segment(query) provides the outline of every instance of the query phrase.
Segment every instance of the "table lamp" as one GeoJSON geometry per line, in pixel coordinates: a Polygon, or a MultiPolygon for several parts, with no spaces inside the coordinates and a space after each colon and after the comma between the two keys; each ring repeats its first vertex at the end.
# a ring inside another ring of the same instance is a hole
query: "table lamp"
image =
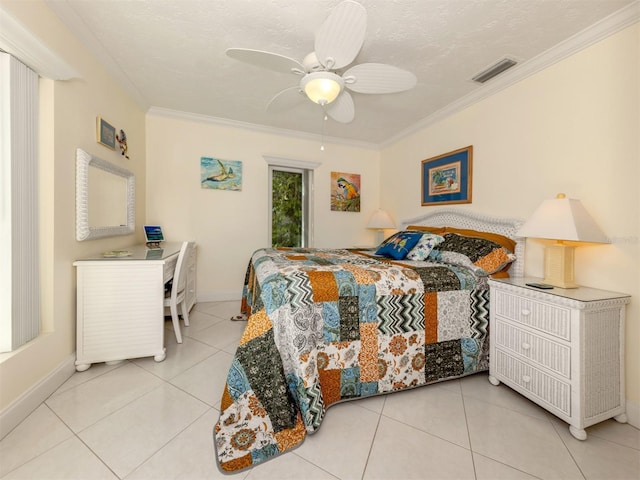
{"type": "Polygon", "coordinates": [[[517,232],[517,236],[556,240],[554,244],[545,247],[545,274],[544,283],[563,288],[574,288],[578,286],[574,281],[574,251],[575,245],[569,245],[564,242],[611,243],[598,226],[579,200],[566,198],[565,194],[559,193],[555,199],[545,200],[517,232]]]}
{"type": "Polygon", "coordinates": [[[367,229],[374,229],[378,231],[376,240],[379,245],[383,239],[385,229],[395,229],[396,227],[395,223],[387,212],[381,209],[377,209],[372,215],[367,225],[367,229]]]}

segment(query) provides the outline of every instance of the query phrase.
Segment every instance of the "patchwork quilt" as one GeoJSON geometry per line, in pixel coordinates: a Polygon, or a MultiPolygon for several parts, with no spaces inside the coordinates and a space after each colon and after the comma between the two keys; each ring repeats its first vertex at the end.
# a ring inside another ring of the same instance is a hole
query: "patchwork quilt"
{"type": "Polygon", "coordinates": [[[338,402],[397,391],[488,370],[488,288],[486,278],[463,266],[419,261],[392,261],[356,250],[299,249],[262,249],[255,252],[248,265],[243,294],[242,310],[247,316],[248,322],[232,362],[221,401],[220,418],[214,428],[214,440],[218,463],[222,471],[235,472],[263,462],[295,447],[319,428],[329,406],[338,402]]]}

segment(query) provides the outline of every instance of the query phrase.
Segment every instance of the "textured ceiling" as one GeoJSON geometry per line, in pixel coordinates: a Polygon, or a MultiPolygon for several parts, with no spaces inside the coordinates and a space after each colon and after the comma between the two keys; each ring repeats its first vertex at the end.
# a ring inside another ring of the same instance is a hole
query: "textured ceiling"
{"type": "MultiPolygon", "coordinates": [[[[228,58],[224,51],[231,47],[250,48],[278,53],[301,61],[314,47],[314,34],[339,0],[184,0],[46,0],[48,4],[144,108],[156,107],[258,125],[314,134],[322,133],[323,115],[320,106],[307,102],[283,113],[266,112],[266,105],[275,94],[298,83],[297,76],[262,69],[228,58]]],[[[510,75],[544,52],[634,1],[630,0],[359,0],[367,11],[367,29],[364,44],[354,63],[372,62],[387,63],[413,72],[418,77],[418,85],[411,91],[384,95],[353,94],[356,118],[349,124],[326,121],[325,136],[377,145],[381,145],[442,109],[477,90],[490,88],[491,81],[482,87],[469,79],[506,55],[519,60],[520,64],[502,76],[510,75]]]]}

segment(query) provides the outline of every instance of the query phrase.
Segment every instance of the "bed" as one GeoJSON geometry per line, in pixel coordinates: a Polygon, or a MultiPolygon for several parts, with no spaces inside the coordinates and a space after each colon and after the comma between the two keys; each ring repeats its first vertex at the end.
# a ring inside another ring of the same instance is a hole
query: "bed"
{"type": "Polygon", "coordinates": [[[248,322],[232,362],[221,401],[220,416],[213,433],[217,460],[222,472],[233,473],[263,462],[299,446],[307,435],[318,431],[329,406],[337,403],[431,384],[488,370],[489,276],[523,276],[524,241],[515,235],[522,222],[517,219],[501,219],[458,210],[442,209],[403,222],[399,231],[373,250],[293,248],[256,250],[248,263],[241,309],[248,322]]]}

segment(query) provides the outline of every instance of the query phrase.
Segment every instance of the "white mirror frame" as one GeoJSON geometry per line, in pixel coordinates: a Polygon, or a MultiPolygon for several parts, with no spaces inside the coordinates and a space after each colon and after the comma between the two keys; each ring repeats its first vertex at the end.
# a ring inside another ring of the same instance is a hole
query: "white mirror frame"
{"type": "Polygon", "coordinates": [[[112,236],[132,234],[135,230],[135,178],[133,173],[109,162],[98,158],[78,148],[76,158],[76,240],[81,241],[112,236]],[[126,190],[126,196],[127,224],[122,226],[89,226],[89,167],[101,169],[109,173],[125,178],[127,183],[126,190]]]}

